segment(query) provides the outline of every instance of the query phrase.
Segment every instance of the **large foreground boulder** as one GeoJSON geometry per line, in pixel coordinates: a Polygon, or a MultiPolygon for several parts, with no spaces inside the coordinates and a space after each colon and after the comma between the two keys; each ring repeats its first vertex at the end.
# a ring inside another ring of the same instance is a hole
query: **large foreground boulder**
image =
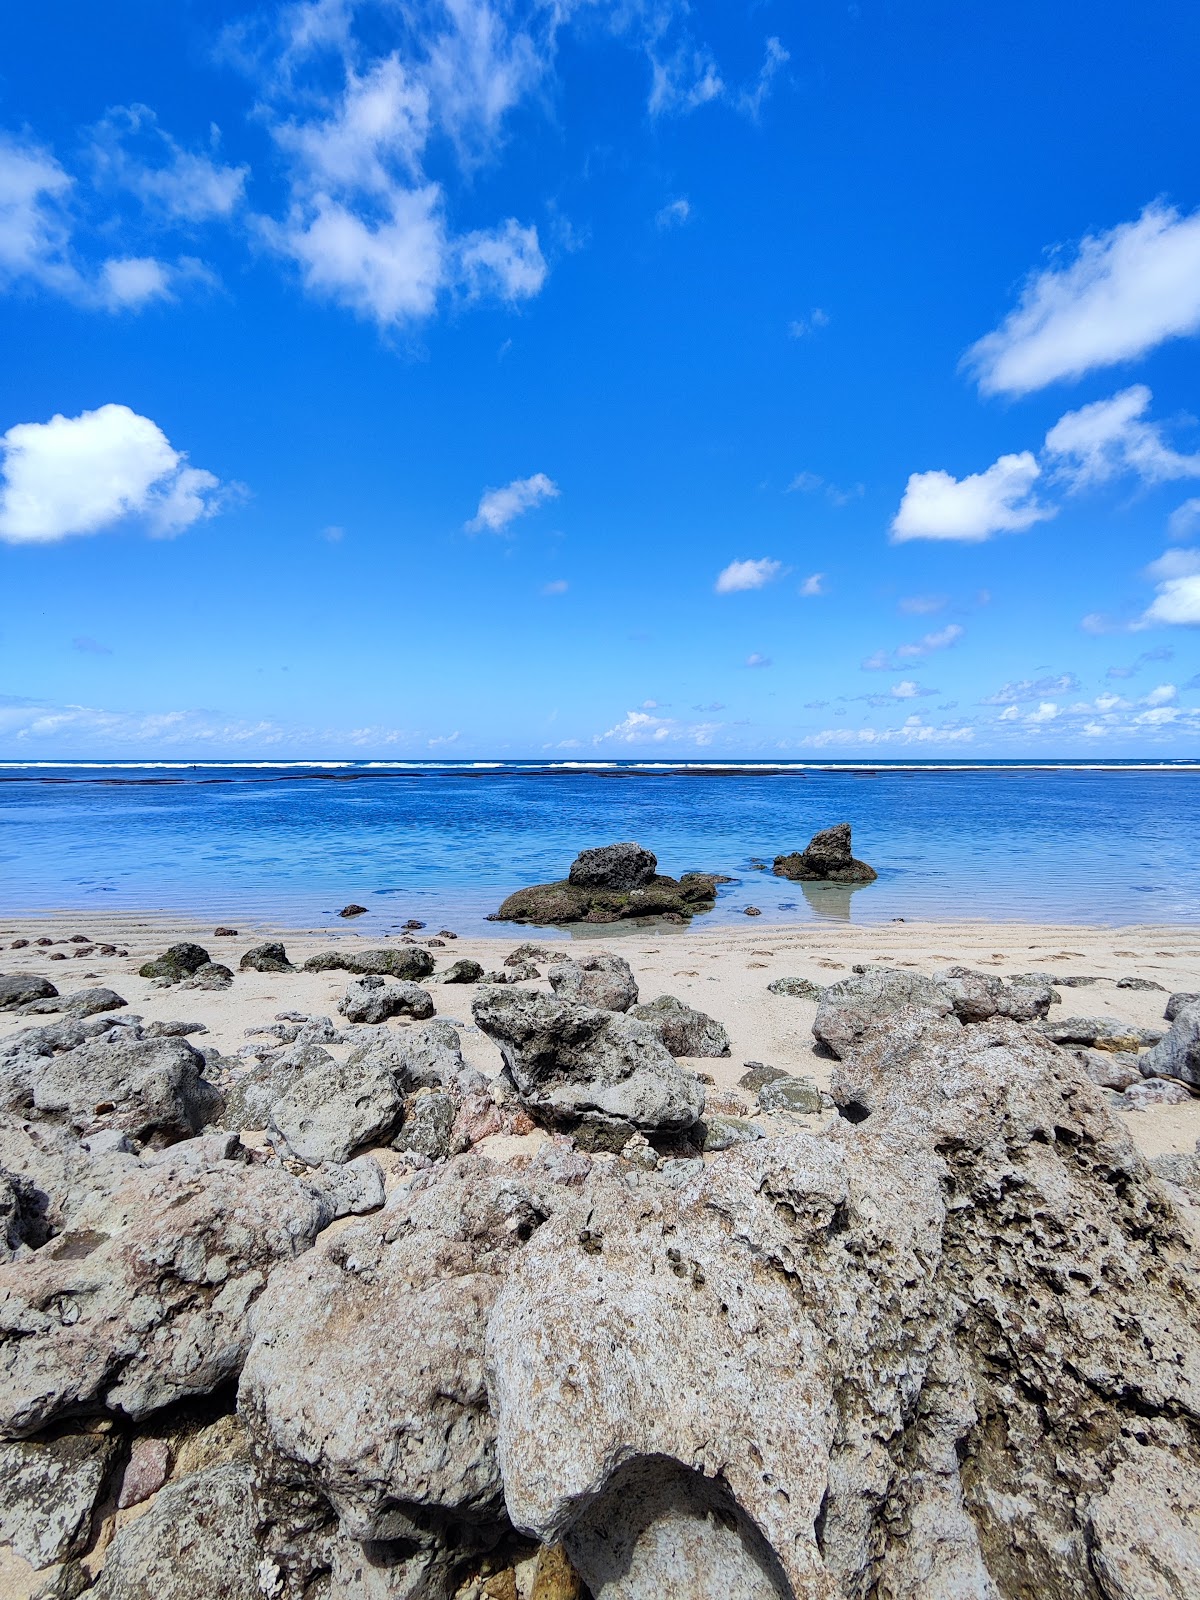
{"type": "Polygon", "coordinates": [[[327,1162],[344,1163],[357,1148],[389,1137],[399,1124],[404,1102],[391,1073],[377,1063],[342,1063],[329,1059],[304,1071],[270,1109],[269,1124],[295,1158],[314,1166],[327,1162]]]}
{"type": "Polygon", "coordinates": [[[618,1147],[634,1132],[679,1132],[694,1126],[704,1110],[704,1088],[695,1075],[676,1065],[654,1028],[612,1012],[563,1002],[541,994],[486,988],[474,1001],[473,1016],[481,1030],[497,1041],[521,1103],[536,1122],[618,1147]]]}
{"type": "Polygon", "coordinates": [[[826,881],[846,884],[867,883],[876,880],[877,872],[867,864],[853,857],[851,841],[851,827],[849,823],[840,823],[815,834],[803,851],[776,856],[773,865],[773,874],[797,881],[826,881]]]}
{"type": "Polygon", "coordinates": [[[631,842],[583,851],[571,866],[567,879],[522,889],[507,897],[490,920],[547,925],[583,922],[602,924],[633,918],[661,916],[674,921],[684,921],[713,907],[718,882],[728,881],[718,875],[687,873],[678,880],[656,873],[657,861],[653,853],[631,842]]]}
{"type": "Polygon", "coordinates": [[[365,950],[337,949],[318,953],[305,961],[304,968],[308,971],[344,970],[359,975],[390,976],[401,979],[415,981],[430,975],[434,969],[435,963],[432,954],[422,946],[400,945],[390,948],[365,950]]]}
{"type": "Polygon", "coordinates": [[[327,1196],[278,1168],[251,1164],[233,1136],[212,1134],[143,1160],[131,1155],[110,1157],[110,1175],[72,1208],[63,1231],[33,1257],[0,1266],[0,1437],[30,1436],[60,1418],[108,1413],[139,1418],[190,1395],[205,1394],[236,1377],[249,1341],[248,1313],[274,1265],[306,1250],[334,1213],[327,1196]]]}

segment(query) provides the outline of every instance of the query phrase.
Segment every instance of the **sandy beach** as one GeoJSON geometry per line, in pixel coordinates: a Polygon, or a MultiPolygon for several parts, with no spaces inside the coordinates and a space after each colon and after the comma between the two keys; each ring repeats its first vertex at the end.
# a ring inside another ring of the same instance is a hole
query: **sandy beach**
{"type": "MultiPolygon", "coordinates": [[[[554,959],[604,952],[621,954],[634,970],[643,1001],[669,993],[716,1018],[730,1034],[731,1055],[692,1063],[710,1078],[709,1108],[753,1114],[755,1097],[737,1087],[747,1062],[760,1062],[805,1076],[826,1090],[833,1062],[817,1050],[811,1031],[816,1002],[770,993],[768,984],[790,975],[828,986],[862,963],[907,968],[927,975],[960,964],[1003,977],[1030,972],[1095,976],[1096,985],[1064,989],[1050,1017],[1097,1016],[1164,1031],[1163,1006],[1169,993],[1200,991],[1200,928],[1157,926],[1098,927],[1000,922],[911,922],[869,926],[832,923],[706,930],[700,918],[692,926],[587,930],[566,940],[554,930],[507,926],[491,938],[456,938],[433,950],[438,968],[427,983],[440,1017],[460,1027],[464,1058],[490,1078],[501,1070],[500,1050],[471,1024],[472,986],[439,985],[438,974],[464,956],[494,970],[521,943],[541,944],[554,959]],[[1148,980],[1162,989],[1118,988],[1126,977],[1148,980]]],[[[311,955],[330,948],[377,948],[399,941],[346,931],[240,925],[236,936],[215,936],[213,924],[155,914],[99,917],[68,913],[0,922],[0,972],[45,974],[63,993],[101,983],[114,989],[147,1021],[200,1021],[209,1032],[193,1040],[231,1055],[246,1044],[249,1033],[286,1009],[338,1018],[337,1004],[351,978],[343,971],[270,974],[236,970],[242,952],[265,939],[280,939],[297,968],[311,955]],[[224,991],[163,989],[138,975],[138,967],[178,940],[194,940],[237,973],[231,987],[224,991]],[[94,952],[102,942],[129,952],[105,957],[94,952]],[[13,951],[17,938],[30,944],[13,951]]],[[[1154,1106],[1122,1117],[1145,1155],[1191,1151],[1200,1139],[1200,1098],[1190,1104],[1154,1106]]],[[[0,1013],[0,1042],[40,1019],[0,1013]]],[[[548,962],[540,961],[540,979],[523,986],[545,990],[548,962]]],[[[420,943],[438,936],[431,926],[412,935],[420,943]]],[[[414,1025],[394,1018],[393,1030],[414,1025]]]]}

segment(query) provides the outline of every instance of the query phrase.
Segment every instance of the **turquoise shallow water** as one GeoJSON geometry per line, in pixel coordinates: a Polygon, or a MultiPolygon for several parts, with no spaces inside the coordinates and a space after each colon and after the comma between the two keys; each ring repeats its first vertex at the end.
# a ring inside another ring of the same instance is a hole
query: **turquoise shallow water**
{"type": "Polygon", "coordinates": [[[632,838],[656,850],[662,871],[708,870],[731,874],[714,912],[693,925],[744,924],[741,908],[753,902],[767,921],[987,918],[1089,923],[1200,922],[1200,767],[1084,766],[681,767],[614,764],[592,767],[516,764],[390,767],[382,764],[25,765],[0,763],[0,903],[7,915],[53,909],[165,911],[302,926],[321,926],[351,899],[370,908],[355,930],[381,932],[413,916],[466,933],[512,931],[483,920],[514,887],[562,876],[578,848],[632,838]],[[856,891],[791,884],[753,868],[752,861],[802,847],[814,830],[845,819],[853,824],[855,851],[879,870],[879,882],[856,891]]]}

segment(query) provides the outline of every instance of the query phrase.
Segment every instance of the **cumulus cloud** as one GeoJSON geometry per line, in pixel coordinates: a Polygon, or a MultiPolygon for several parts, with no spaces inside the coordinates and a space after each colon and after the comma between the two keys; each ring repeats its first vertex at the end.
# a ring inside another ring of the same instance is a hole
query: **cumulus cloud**
{"type": "Polygon", "coordinates": [[[557,498],[561,491],[547,475],[539,472],[523,479],[517,479],[502,487],[487,489],[481,497],[476,515],[465,524],[467,531],[503,533],[516,518],[550,499],[557,498]]]}
{"type": "Polygon", "coordinates": [[[897,542],[919,539],[982,542],[997,533],[1022,531],[1054,515],[1054,509],[1038,503],[1033,492],[1041,470],[1031,451],[1001,456],[987,471],[958,480],[942,469],[910,474],[899,510],[891,523],[891,540],[897,542]]]}
{"type": "Polygon", "coordinates": [[[63,206],[73,182],[50,152],[40,145],[0,134],[0,287],[23,282],[38,284],[60,293],[76,293],[79,277],[66,256],[70,238],[70,227],[63,206]]]}
{"type": "Polygon", "coordinates": [[[1161,584],[1155,598],[1141,619],[1141,626],[1165,625],[1172,626],[1200,626],[1200,574],[1172,578],[1161,584]]]}
{"type": "Polygon", "coordinates": [[[548,269],[540,248],[536,226],[520,226],[514,218],[510,218],[494,230],[478,230],[465,236],[456,247],[461,281],[472,298],[489,294],[509,303],[535,297],[543,287],[548,269]]]}
{"type": "Polygon", "coordinates": [[[1087,372],[1139,357],[1167,340],[1200,331],[1200,212],[1183,216],[1174,208],[1157,203],[1147,206],[1138,219],[1083,238],[1073,253],[1035,274],[1027,282],[1017,306],[996,330],[975,343],[965,358],[984,393],[1026,394],[1059,380],[1078,378],[1087,372]]]}
{"type": "Polygon", "coordinates": [[[11,543],[52,543],[69,536],[99,533],[131,517],[156,536],[171,536],[219,510],[221,485],[212,473],[189,466],[185,455],[172,447],[159,426],[123,405],[109,404],[70,419],[58,413],[49,422],[17,424],[2,436],[3,464],[0,486],[0,538],[11,543]]]}
{"type": "Polygon", "coordinates": [[[1065,414],[1047,433],[1044,448],[1057,473],[1072,491],[1092,487],[1131,471],[1148,484],[1200,476],[1200,454],[1181,455],[1166,443],[1160,427],[1144,419],[1153,395],[1145,385],[1137,384],[1111,397],[1065,414]]]}
{"type": "Polygon", "coordinates": [[[799,592],[802,597],[814,597],[822,595],[826,592],[825,586],[826,574],[818,572],[810,575],[804,579],[800,587],[799,592]]]}
{"type": "Polygon", "coordinates": [[[776,580],[783,572],[783,564],[775,559],[763,558],[731,561],[719,574],[714,585],[715,592],[721,595],[759,589],[776,580]]]}
{"type": "Polygon", "coordinates": [[[1184,502],[1169,515],[1167,527],[1168,537],[1177,540],[1182,540],[1190,537],[1200,529],[1200,496],[1184,502]]]}

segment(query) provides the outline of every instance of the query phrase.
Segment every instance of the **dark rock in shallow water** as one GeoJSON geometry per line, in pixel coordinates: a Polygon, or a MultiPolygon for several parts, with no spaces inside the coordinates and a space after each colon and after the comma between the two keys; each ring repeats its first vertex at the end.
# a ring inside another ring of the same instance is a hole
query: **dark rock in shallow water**
{"type": "Polygon", "coordinates": [[[356,917],[367,913],[367,908],[361,905],[355,903],[351,903],[343,907],[337,914],[339,917],[347,919],[356,917]]]}
{"type": "Polygon", "coordinates": [[[295,969],[288,959],[284,945],[276,941],[268,941],[253,947],[244,953],[239,963],[240,970],[254,970],[267,973],[289,972],[295,969]]]}
{"type": "Polygon", "coordinates": [[[657,871],[657,859],[654,853],[633,842],[624,842],[582,851],[576,858],[569,871],[568,882],[576,888],[626,891],[644,887],[654,881],[657,871]]]}
{"type": "Polygon", "coordinates": [[[59,992],[54,984],[44,977],[32,975],[0,976],[0,1011],[11,1010],[41,999],[56,997],[59,992]]]}
{"type": "Polygon", "coordinates": [[[416,980],[431,974],[435,965],[433,955],[419,946],[406,946],[389,949],[357,950],[330,950],[310,957],[304,964],[304,971],[343,970],[362,975],[392,976],[403,979],[416,980]]]}
{"type": "Polygon", "coordinates": [[[850,823],[841,823],[815,834],[803,851],[774,857],[773,874],[795,881],[825,881],[841,883],[869,883],[877,877],[875,870],[852,856],[850,823]]]}
{"type": "Polygon", "coordinates": [[[201,967],[211,962],[209,953],[199,945],[184,941],[171,946],[158,958],[144,964],[139,970],[139,975],[148,978],[166,978],[175,982],[192,975],[201,967]]]}

